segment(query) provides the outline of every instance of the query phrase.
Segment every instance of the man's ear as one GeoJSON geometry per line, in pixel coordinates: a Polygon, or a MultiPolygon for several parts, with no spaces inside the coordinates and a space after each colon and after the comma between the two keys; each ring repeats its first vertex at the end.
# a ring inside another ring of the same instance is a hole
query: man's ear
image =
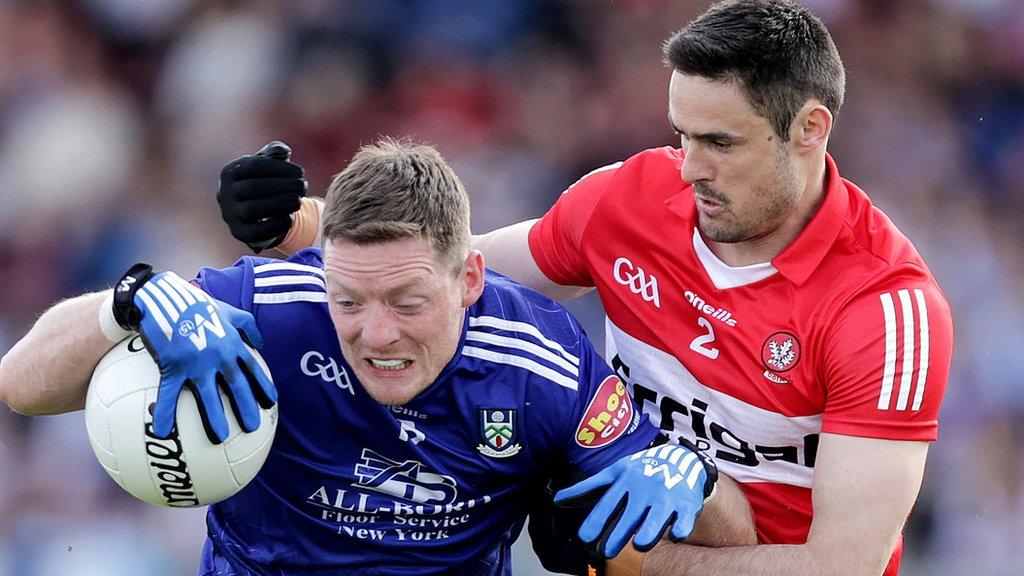
{"type": "Polygon", "coordinates": [[[810,153],[826,145],[833,125],[833,117],[829,109],[816,100],[812,99],[806,103],[797,114],[791,127],[791,141],[796,152],[802,155],[810,153]]]}
{"type": "Polygon", "coordinates": [[[484,277],[485,271],[483,255],[479,250],[471,250],[465,261],[461,272],[461,276],[460,280],[464,282],[463,288],[462,307],[469,307],[477,301],[483,292],[484,286],[484,277]]]}

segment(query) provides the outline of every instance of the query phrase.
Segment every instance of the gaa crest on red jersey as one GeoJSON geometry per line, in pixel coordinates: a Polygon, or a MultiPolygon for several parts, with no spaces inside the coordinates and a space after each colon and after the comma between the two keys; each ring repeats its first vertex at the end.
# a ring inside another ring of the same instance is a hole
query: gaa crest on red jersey
{"type": "Polygon", "coordinates": [[[761,356],[764,365],[770,372],[784,372],[790,370],[798,363],[801,354],[800,343],[795,335],[786,331],[781,331],[773,334],[767,339],[762,347],[761,356]]]}

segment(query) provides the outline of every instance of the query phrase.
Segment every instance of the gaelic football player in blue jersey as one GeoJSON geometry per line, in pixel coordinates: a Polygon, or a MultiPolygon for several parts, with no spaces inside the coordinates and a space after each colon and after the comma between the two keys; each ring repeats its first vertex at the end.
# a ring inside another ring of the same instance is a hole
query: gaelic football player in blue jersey
{"type": "MultiPolygon", "coordinates": [[[[218,380],[224,382],[237,418],[248,431],[259,425],[258,407],[279,403],[279,422],[274,445],[259,475],[238,494],[208,508],[208,537],[201,559],[200,575],[510,574],[510,547],[547,488],[582,480],[566,497],[607,488],[584,522],[580,535],[594,543],[599,556],[615,556],[632,537],[638,548],[649,548],[665,534],[707,545],[754,542],[745,500],[725,481],[715,493],[716,467],[689,447],[649,445],[657,432],[635,408],[626,388],[589,344],[578,323],[557,303],[486,269],[481,254],[469,247],[469,202],[461,183],[435,149],[386,140],[362,149],[330,186],[323,216],[323,248],[300,251],[285,261],[248,256],[227,269],[203,269],[192,283],[138,265],[113,290],[81,296],[52,307],[4,359],[0,372],[0,399],[22,413],[49,414],[82,408],[91,370],[107,350],[133,330],[142,333],[163,374],[153,425],[159,435],[171,434],[177,397],[183,385],[192,386],[212,442],[226,437],[225,408],[218,399],[218,380]],[[216,299],[209,311],[227,328],[201,351],[153,319],[174,316],[160,306],[176,298],[146,297],[155,290],[202,291],[216,299]],[[258,378],[242,340],[260,344],[275,383],[258,378]]],[[[245,156],[227,166],[221,179],[259,192],[260,178],[295,178],[298,167],[279,154],[245,156]]],[[[559,534],[539,547],[558,556],[559,534]]],[[[575,568],[555,557],[548,564],[567,571],[575,568]]],[[[580,527],[567,527],[566,542],[580,527]]]]}

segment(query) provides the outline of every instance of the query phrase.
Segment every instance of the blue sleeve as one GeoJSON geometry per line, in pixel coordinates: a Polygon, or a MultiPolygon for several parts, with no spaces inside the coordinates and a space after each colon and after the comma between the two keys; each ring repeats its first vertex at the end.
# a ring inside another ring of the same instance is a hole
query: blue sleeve
{"type": "Polygon", "coordinates": [[[241,258],[232,267],[218,269],[206,267],[199,270],[194,281],[204,291],[219,300],[238,308],[251,312],[253,308],[253,266],[251,258],[241,258]]]}
{"type": "Polygon", "coordinates": [[[566,461],[570,463],[574,476],[591,475],[622,457],[636,452],[648,446],[658,433],[657,429],[648,422],[648,417],[637,409],[626,385],[618,378],[581,331],[580,344],[580,371],[578,392],[571,422],[572,428],[566,432],[571,437],[564,447],[566,461]]]}

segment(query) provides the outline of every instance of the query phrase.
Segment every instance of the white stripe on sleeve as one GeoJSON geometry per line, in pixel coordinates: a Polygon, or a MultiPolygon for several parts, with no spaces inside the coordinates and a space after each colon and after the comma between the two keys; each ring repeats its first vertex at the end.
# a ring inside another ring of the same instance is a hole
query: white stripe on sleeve
{"type": "Polygon", "coordinates": [[[914,289],[920,323],[920,346],[919,371],[912,410],[918,411],[921,406],[925,389],[929,364],[929,355],[930,339],[927,306],[922,289],[914,289]]]}
{"type": "Polygon", "coordinates": [[[272,263],[259,265],[253,268],[254,274],[259,274],[267,272],[280,271],[286,270],[304,272],[316,275],[320,277],[324,277],[324,272],[322,269],[312,266],[288,262],[276,262],[272,263]]]}
{"type": "Polygon", "coordinates": [[[578,382],[559,373],[530,359],[515,355],[498,353],[494,351],[470,346],[464,346],[462,351],[463,355],[478,358],[492,362],[520,367],[549,380],[558,385],[574,390],[578,390],[578,382]]]}
{"type": "Polygon", "coordinates": [[[579,367],[579,359],[574,355],[566,351],[562,345],[546,337],[534,326],[530,324],[491,316],[482,316],[478,317],[469,317],[469,324],[471,327],[482,326],[504,330],[521,332],[530,335],[542,343],[549,348],[557,352],[564,358],[573,364],[579,367]]]}
{"type": "Polygon", "coordinates": [[[254,293],[253,298],[253,304],[282,304],[301,301],[319,303],[325,303],[329,300],[327,294],[323,292],[311,291],[296,291],[294,292],[270,293],[254,293]]]}
{"type": "Polygon", "coordinates": [[[304,275],[281,275],[279,276],[269,276],[259,277],[254,279],[254,287],[258,288],[263,287],[290,285],[314,285],[322,288],[326,290],[326,286],[324,280],[318,276],[304,275]]]}
{"type": "Polygon", "coordinates": [[[531,342],[519,339],[503,336],[489,332],[474,330],[467,330],[466,337],[467,341],[481,342],[524,351],[556,365],[568,372],[572,377],[578,377],[579,373],[578,367],[571,364],[554,353],[531,342]]]}
{"type": "Polygon", "coordinates": [[[896,325],[894,301],[890,293],[882,293],[880,297],[883,310],[885,327],[885,352],[884,367],[879,400],[877,407],[882,410],[888,410],[890,403],[895,372],[896,354],[896,325]]]}
{"type": "Polygon", "coordinates": [[[915,325],[913,313],[913,309],[908,290],[903,289],[898,291],[901,307],[901,314],[903,318],[903,352],[902,371],[898,398],[896,409],[900,411],[906,410],[908,402],[914,369],[915,331],[915,325]]]}

